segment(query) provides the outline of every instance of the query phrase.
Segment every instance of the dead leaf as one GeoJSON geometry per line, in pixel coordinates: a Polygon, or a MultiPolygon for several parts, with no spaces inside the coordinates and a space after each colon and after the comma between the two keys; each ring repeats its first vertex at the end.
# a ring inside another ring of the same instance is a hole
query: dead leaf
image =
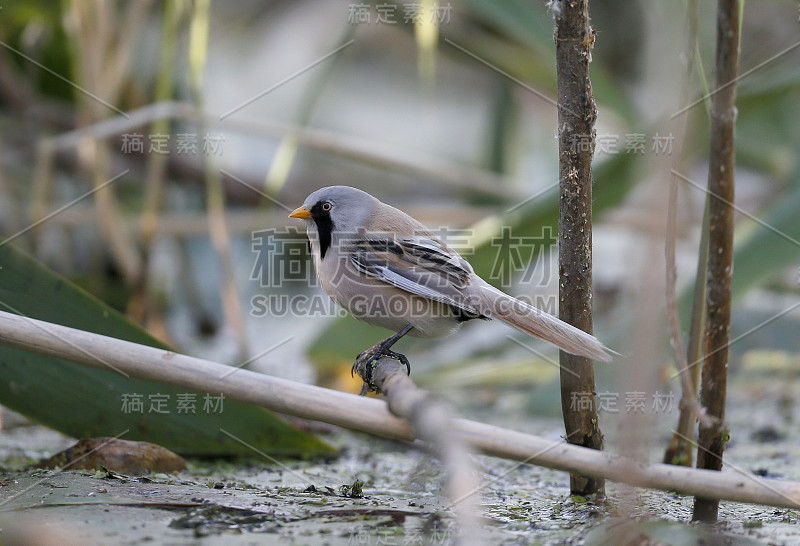
{"type": "Polygon", "coordinates": [[[138,475],[150,472],[176,472],[185,469],[186,463],[183,458],[161,446],[146,442],[130,441],[106,437],[83,438],[69,448],[37,464],[36,468],[59,468],[63,470],[90,469],[106,469],[129,475],[138,475]]]}

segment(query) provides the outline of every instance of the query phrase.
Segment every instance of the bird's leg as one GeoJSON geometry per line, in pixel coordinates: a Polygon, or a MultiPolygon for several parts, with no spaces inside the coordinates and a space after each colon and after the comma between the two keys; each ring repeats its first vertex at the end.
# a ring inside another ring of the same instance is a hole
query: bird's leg
{"type": "Polygon", "coordinates": [[[401,354],[390,350],[391,347],[404,336],[415,326],[408,324],[403,329],[375,345],[371,348],[359,354],[351,370],[351,376],[362,361],[366,359],[364,363],[365,376],[365,382],[371,385],[372,373],[373,371],[372,364],[382,356],[388,356],[397,360],[407,368],[407,372],[410,376],[410,364],[407,358],[401,354]]]}

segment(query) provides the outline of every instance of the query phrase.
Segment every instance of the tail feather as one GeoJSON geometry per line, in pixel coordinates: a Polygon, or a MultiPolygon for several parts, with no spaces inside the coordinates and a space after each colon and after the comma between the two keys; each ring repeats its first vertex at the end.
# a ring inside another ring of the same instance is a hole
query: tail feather
{"type": "Polygon", "coordinates": [[[612,354],[618,354],[603,345],[597,338],[545,312],[500,291],[486,283],[483,293],[487,296],[489,308],[487,315],[501,320],[517,329],[535,337],[549,342],[569,353],[605,362],[613,360],[612,354]]]}

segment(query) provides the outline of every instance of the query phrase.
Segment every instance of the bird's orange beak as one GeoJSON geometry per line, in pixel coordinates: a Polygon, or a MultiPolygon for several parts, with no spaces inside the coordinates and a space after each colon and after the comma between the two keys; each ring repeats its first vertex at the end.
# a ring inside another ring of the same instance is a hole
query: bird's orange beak
{"type": "Polygon", "coordinates": [[[304,206],[300,206],[290,213],[289,218],[294,218],[307,219],[311,217],[311,213],[309,209],[304,206]]]}

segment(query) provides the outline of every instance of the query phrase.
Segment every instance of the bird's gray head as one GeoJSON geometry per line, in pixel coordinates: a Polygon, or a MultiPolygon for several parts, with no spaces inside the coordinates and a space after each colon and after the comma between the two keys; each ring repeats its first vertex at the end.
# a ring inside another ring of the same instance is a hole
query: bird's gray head
{"type": "Polygon", "coordinates": [[[363,191],[349,186],[328,186],[320,189],[310,194],[306,199],[303,205],[292,212],[289,217],[306,219],[308,226],[309,237],[318,236],[320,253],[323,259],[333,240],[337,235],[354,235],[365,226],[370,215],[379,203],[378,199],[363,191]]]}

